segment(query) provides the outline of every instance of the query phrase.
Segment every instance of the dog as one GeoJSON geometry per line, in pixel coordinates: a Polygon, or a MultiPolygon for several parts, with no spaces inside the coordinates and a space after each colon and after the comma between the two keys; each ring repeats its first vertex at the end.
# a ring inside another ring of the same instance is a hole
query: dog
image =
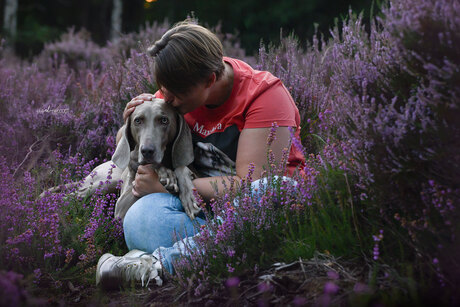
{"type": "MultiPolygon", "coordinates": [[[[108,192],[115,192],[120,180],[122,181],[120,196],[116,202],[114,216],[123,219],[126,213],[138,198],[133,195],[132,190],[136,172],[139,165],[151,164],[158,175],[160,182],[171,194],[178,194],[187,215],[192,219],[201,211],[193,193],[193,185],[192,181],[195,175],[188,167],[194,160],[191,132],[183,116],[177,113],[174,108],[162,99],[154,99],[137,106],[121,130],[122,136],[118,143],[111,160],[98,166],[84,179],[82,184],[77,188],[76,195],[82,197],[93,194],[99,182],[105,182],[103,188],[108,192]]],[[[61,186],[47,190],[52,193],[62,190],[61,186]]],[[[65,186],[76,186],[78,183],[72,183],[65,186]]]]}
{"type": "Polygon", "coordinates": [[[132,184],[139,165],[151,164],[158,175],[160,181],[169,192],[178,193],[186,214],[192,219],[201,210],[198,206],[194,195],[192,179],[194,175],[188,167],[194,160],[191,132],[182,115],[178,114],[171,105],[167,104],[163,99],[155,99],[151,101],[146,101],[142,104],[137,106],[123,127],[122,136],[112,157],[112,161],[123,171],[122,178],[124,183],[121,190],[121,195],[116,204],[115,215],[123,218],[129,208],[137,199],[132,193],[132,184]]]}

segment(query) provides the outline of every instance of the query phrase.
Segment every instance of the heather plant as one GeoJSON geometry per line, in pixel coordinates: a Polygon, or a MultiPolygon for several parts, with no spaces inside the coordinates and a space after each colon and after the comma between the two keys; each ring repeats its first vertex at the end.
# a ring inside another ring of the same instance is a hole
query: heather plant
{"type": "Polygon", "coordinates": [[[457,229],[451,226],[448,219],[443,218],[437,207],[449,208],[449,216],[458,216],[458,209],[453,205],[441,205],[420,196],[430,194],[429,182],[439,183],[450,196],[451,203],[458,202],[458,133],[458,94],[458,17],[459,4],[449,1],[393,1],[384,7],[381,14],[371,21],[367,31],[361,17],[351,13],[341,27],[332,28],[330,40],[314,38],[304,53],[291,37],[282,39],[280,46],[271,48],[268,53],[261,49],[260,67],[273,71],[288,85],[293,84],[296,89],[293,94],[304,117],[304,128],[317,118],[315,114],[325,112],[323,129],[318,126],[311,136],[327,140],[325,148],[320,142],[319,150],[325,150],[333,144],[346,145],[345,157],[349,164],[355,165],[359,178],[355,185],[357,196],[369,204],[368,211],[384,219],[379,223],[389,223],[401,236],[409,235],[412,257],[419,254],[428,265],[436,255],[445,253],[436,249],[445,244],[451,246],[457,229]],[[306,82],[303,86],[295,85],[302,77],[296,77],[302,75],[306,82]]]}
{"type": "Polygon", "coordinates": [[[315,36],[314,41],[314,45],[307,54],[300,46],[298,41],[293,34],[283,38],[282,31],[279,46],[272,45],[266,46],[261,44],[258,56],[257,69],[269,71],[282,80],[284,84],[290,92],[299,109],[302,122],[301,138],[308,151],[312,153],[318,153],[320,149],[324,144],[324,132],[326,132],[327,123],[324,119],[324,115],[328,113],[327,104],[329,97],[328,83],[323,82],[325,71],[322,66],[322,56],[318,46],[318,41],[315,36]],[[315,124],[317,121],[321,121],[322,125],[315,124]]]}
{"type": "Polygon", "coordinates": [[[110,54],[111,57],[117,61],[130,58],[132,49],[138,52],[145,51],[148,47],[161,37],[171,26],[167,19],[162,22],[155,21],[151,24],[147,23],[136,32],[127,33],[122,35],[118,38],[112,41],[108,41],[105,50],[106,53],[110,54]]]}
{"type": "MultiPolygon", "coordinates": [[[[40,164],[33,174],[26,172],[20,180],[13,180],[12,168],[8,166],[4,158],[0,162],[2,173],[1,183],[2,201],[2,214],[1,221],[3,226],[1,235],[2,247],[0,254],[2,261],[2,268],[8,269],[27,274],[33,271],[35,275],[36,283],[45,285],[68,270],[74,271],[75,266],[81,269],[91,268],[100,253],[109,248],[113,250],[124,251],[121,221],[113,218],[113,213],[117,195],[113,194],[106,194],[102,189],[105,182],[101,182],[93,195],[82,199],[72,194],[78,186],[56,193],[46,192],[43,197],[38,197],[44,184],[36,181],[40,179],[39,173],[43,171],[53,171],[57,181],[60,185],[80,180],[89,174],[98,161],[94,160],[86,162],[79,155],[75,156],[63,155],[56,149],[51,159],[40,164]]],[[[59,287],[59,283],[52,286],[59,287]]]]}
{"type": "Polygon", "coordinates": [[[40,55],[36,60],[36,62],[42,65],[49,65],[49,61],[52,59],[54,63],[52,64],[58,64],[64,61],[68,66],[77,71],[89,67],[99,67],[110,60],[109,56],[104,48],[97,45],[91,40],[90,33],[83,29],[77,32],[76,33],[74,28],[70,28],[66,33],[64,33],[58,41],[50,43],[46,43],[43,50],[40,55]]]}
{"type": "MultiPolygon", "coordinates": [[[[195,239],[196,246],[186,245],[183,255],[175,264],[177,275],[175,279],[183,288],[189,287],[191,282],[195,285],[193,294],[197,296],[214,288],[226,280],[239,276],[243,278],[278,261],[294,261],[300,259],[311,259],[318,251],[351,258],[372,250],[372,241],[364,233],[369,226],[364,227],[355,211],[358,203],[353,201],[349,187],[354,177],[352,169],[343,163],[336,163],[343,155],[338,155],[329,162],[319,155],[310,155],[305,165],[290,178],[284,177],[288,152],[284,151],[284,158],[278,165],[274,163],[274,156],[269,150],[267,158],[268,166],[263,175],[263,179],[255,190],[251,184],[253,167],[241,182],[231,184],[226,193],[209,204],[207,213],[208,225],[200,227],[199,234],[195,239]]],[[[267,141],[268,145],[275,136],[275,124],[267,141]]],[[[298,141],[292,142],[302,151],[306,151],[298,141]]]]}
{"type": "MultiPolygon", "coordinates": [[[[417,257],[433,271],[432,260],[445,251],[440,246],[454,246],[456,229],[450,225],[449,220],[442,216],[439,207],[444,207],[452,218],[458,216],[458,208],[447,205],[447,200],[441,205],[435,201],[428,201],[420,197],[430,192],[427,183],[434,181],[451,190],[449,196],[452,203],[458,202],[458,195],[455,191],[458,187],[458,155],[456,150],[458,142],[458,123],[450,119],[458,113],[458,48],[453,47],[459,43],[457,17],[460,7],[452,1],[414,3],[394,0],[389,7],[383,9],[383,17],[376,20],[367,39],[359,20],[351,19],[342,30],[342,43],[336,41],[332,46],[334,53],[342,57],[342,64],[330,79],[340,85],[342,94],[333,99],[333,116],[340,136],[351,143],[354,156],[365,168],[368,194],[373,202],[379,204],[378,210],[387,223],[393,224],[396,218],[409,233],[412,257],[417,257]]],[[[451,270],[447,264],[445,274],[451,270]]],[[[340,36],[336,30],[335,41],[340,36]]],[[[450,265],[452,260],[445,259],[450,265]]]]}

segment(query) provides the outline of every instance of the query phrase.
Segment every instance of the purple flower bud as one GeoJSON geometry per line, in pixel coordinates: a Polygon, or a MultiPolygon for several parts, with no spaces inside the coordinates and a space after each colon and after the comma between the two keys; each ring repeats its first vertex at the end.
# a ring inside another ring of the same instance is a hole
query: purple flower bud
{"type": "Polygon", "coordinates": [[[335,283],[331,282],[327,282],[324,286],[324,293],[327,294],[336,294],[339,290],[340,288],[335,283]]]}
{"type": "Polygon", "coordinates": [[[237,286],[239,285],[240,281],[241,280],[237,277],[230,277],[225,283],[228,288],[238,287],[237,286]]]}
{"type": "Polygon", "coordinates": [[[327,275],[330,279],[337,280],[339,279],[339,274],[337,272],[333,271],[329,271],[328,270],[327,275]]]}

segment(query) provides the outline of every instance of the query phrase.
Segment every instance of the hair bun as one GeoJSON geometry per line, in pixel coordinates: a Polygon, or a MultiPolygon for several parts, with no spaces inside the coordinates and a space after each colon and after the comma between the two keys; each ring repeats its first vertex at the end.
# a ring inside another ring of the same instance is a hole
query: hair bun
{"type": "Polygon", "coordinates": [[[160,51],[166,47],[167,41],[163,39],[156,41],[155,44],[154,44],[147,49],[147,53],[152,56],[156,56],[160,51]]]}
{"type": "Polygon", "coordinates": [[[157,56],[160,51],[165,48],[169,41],[171,37],[177,30],[177,28],[173,28],[169,30],[162,36],[162,38],[158,40],[151,46],[147,49],[147,53],[150,55],[154,57],[157,56]]]}

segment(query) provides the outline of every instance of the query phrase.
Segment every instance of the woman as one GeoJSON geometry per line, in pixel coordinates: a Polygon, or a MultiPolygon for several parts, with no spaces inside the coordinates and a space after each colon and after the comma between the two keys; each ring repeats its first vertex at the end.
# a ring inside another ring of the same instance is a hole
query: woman
{"type": "MultiPolygon", "coordinates": [[[[205,27],[183,21],[170,29],[148,51],[154,58],[155,79],[160,90],[154,94],[143,94],[131,100],[127,105],[123,115],[125,121],[138,105],[155,97],[164,99],[183,114],[192,131],[195,155],[194,166],[202,176],[193,181],[195,188],[206,202],[222,192],[232,179],[238,182],[248,173],[250,164],[254,165],[253,179],[259,179],[264,165],[267,161],[267,139],[274,121],[279,126],[276,138],[270,146],[276,161],[280,161],[283,149],[290,147],[290,136],[289,127],[294,127],[298,136],[300,129],[300,118],[298,110],[291,96],[280,80],[268,72],[254,70],[247,64],[240,60],[224,57],[222,45],[218,38],[205,27]]],[[[134,195],[141,198],[128,210],[124,220],[124,232],[127,245],[131,251],[123,257],[116,257],[110,254],[103,255],[99,261],[96,276],[97,283],[107,287],[117,287],[125,280],[135,279],[142,281],[143,285],[154,279],[161,285],[162,269],[174,274],[173,259],[179,256],[179,247],[182,241],[174,242],[174,232],[183,238],[193,235],[197,224],[202,225],[206,223],[202,215],[193,221],[186,215],[178,198],[168,193],[159,181],[156,173],[147,165],[139,166],[133,186],[134,195]]],[[[288,172],[292,173],[304,159],[301,153],[292,146],[288,161],[288,172]]]]}

